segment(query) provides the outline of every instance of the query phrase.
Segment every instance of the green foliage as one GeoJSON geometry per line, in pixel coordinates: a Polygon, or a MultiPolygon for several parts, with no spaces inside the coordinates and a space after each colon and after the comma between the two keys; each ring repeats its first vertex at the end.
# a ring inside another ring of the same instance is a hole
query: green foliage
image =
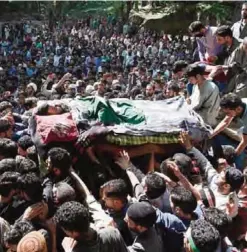
{"type": "Polygon", "coordinates": [[[201,11],[202,16],[212,16],[216,17],[217,20],[226,20],[230,18],[234,8],[234,2],[231,6],[229,3],[217,2],[202,2],[197,4],[197,9],[200,13],[201,11]]]}

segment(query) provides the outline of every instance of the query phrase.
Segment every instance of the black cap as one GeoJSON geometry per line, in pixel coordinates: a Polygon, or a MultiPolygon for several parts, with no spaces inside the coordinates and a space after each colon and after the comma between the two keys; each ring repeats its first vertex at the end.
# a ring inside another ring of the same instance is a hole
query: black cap
{"type": "Polygon", "coordinates": [[[135,224],[148,228],[152,227],[155,224],[156,220],[156,211],[152,205],[150,203],[146,202],[136,202],[129,207],[127,213],[128,216],[135,224]]]}

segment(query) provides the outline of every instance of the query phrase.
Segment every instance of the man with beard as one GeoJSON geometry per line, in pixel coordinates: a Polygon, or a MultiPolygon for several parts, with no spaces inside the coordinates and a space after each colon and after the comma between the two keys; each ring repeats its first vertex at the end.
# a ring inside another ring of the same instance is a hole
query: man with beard
{"type": "Polygon", "coordinates": [[[246,26],[247,20],[247,3],[243,3],[241,13],[241,20],[233,24],[232,28],[231,28],[233,33],[233,37],[234,37],[240,42],[244,41],[243,40],[247,35],[247,24],[246,26]]]}
{"type": "Polygon", "coordinates": [[[199,21],[195,21],[191,23],[189,27],[189,31],[192,35],[192,36],[196,37],[200,61],[203,61],[214,62],[217,60],[217,56],[221,51],[222,48],[221,45],[217,44],[215,33],[218,27],[214,27],[206,26],[199,21]]]}
{"type": "Polygon", "coordinates": [[[28,97],[34,97],[36,92],[37,92],[37,85],[34,83],[29,83],[27,86],[26,90],[27,96],[28,97]]]}
{"type": "Polygon", "coordinates": [[[239,144],[236,148],[236,154],[239,155],[244,151],[247,145],[247,105],[245,101],[241,100],[236,94],[230,93],[222,97],[220,104],[220,106],[223,111],[226,115],[224,119],[220,122],[214,130],[211,136],[212,137],[216,136],[217,135],[221,132],[227,127],[228,127],[234,118],[239,118],[242,126],[239,130],[242,134],[241,142],[239,144]]]}
{"type": "Polygon", "coordinates": [[[150,203],[146,202],[136,202],[129,207],[126,215],[125,220],[127,222],[129,229],[137,234],[137,236],[134,241],[131,247],[130,245],[128,248],[130,252],[141,251],[150,252],[154,251],[156,252],[160,252],[164,251],[164,248],[162,238],[155,227],[156,219],[156,211],[150,203]]]}
{"type": "Polygon", "coordinates": [[[148,85],[147,84],[145,93],[146,97],[146,100],[153,100],[154,96],[154,87],[152,85],[148,85]]]}
{"type": "Polygon", "coordinates": [[[85,199],[85,195],[83,191],[81,191],[76,180],[72,177],[70,173],[70,169],[72,164],[72,161],[69,152],[62,148],[57,147],[51,148],[48,153],[48,157],[46,162],[47,166],[48,173],[46,177],[43,182],[44,192],[44,194],[45,198],[52,207],[53,203],[53,195],[52,191],[53,185],[57,183],[62,181],[67,183],[72,186],[75,190],[76,194],[76,200],[80,202],[85,203],[84,201],[85,199]]]}
{"type": "Polygon", "coordinates": [[[87,252],[91,251],[112,252],[127,252],[128,250],[118,230],[114,228],[110,227],[104,228],[97,231],[90,226],[90,217],[88,209],[80,203],[73,201],[64,203],[62,206],[61,205],[55,215],[55,220],[58,225],[64,232],[68,237],[65,238],[62,244],[64,251],[78,252],[83,251],[87,252]]]}
{"type": "Polygon", "coordinates": [[[133,242],[133,236],[129,230],[127,225],[125,221],[124,220],[126,213],[130,204],[128,200],[129,189],[128,189],[127,185],[123,179],[113,179],[104,184],[101,188],[102,190],[102,199],[104,203],[104,207],[107,209],[107,213],[112,217],[126,244],[127,245],[131,245],[133,242]]]}

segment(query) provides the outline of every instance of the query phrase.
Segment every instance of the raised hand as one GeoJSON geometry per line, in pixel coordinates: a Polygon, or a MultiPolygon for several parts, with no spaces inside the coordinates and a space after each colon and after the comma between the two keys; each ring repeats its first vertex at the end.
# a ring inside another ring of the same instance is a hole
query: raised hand
{"type": "Polygon", "coordinates": [[[119,156],[116,160],[115,163],[119,165],[123,170],[125,170],[130,167],[131,164],[129,155],[128,154],[125,150],[123,152],[122,150],[119,154],[119,156]]]}
{"type": "Polygon", "coordinates": [[[27,220],[31,220],[43,214],[44,210],[44,208],[43,203],[39,203],[32,205],[27,208],[24,213],[23,218],[23,219],[27,220]]]}
{"type": "Polygon", "coordinates": [[[187,131],[182,131],[180,134],[179,140],[182,145],[184,145],[184,147],[188,150],[189,150],[193,147],[191,142],[190,137],[187,131]]]}
{"type": "Polygon", "coordinates": [[[170,162],[168,162],[167,166],[173,171],[174,175],[178,177],[179,178],[181,174],[181,172],[178,167],[176,163],[172,161],[170,162]]]}
{"type": "Polygon", "coordinates": [[[63,239],[62,246],[65,252],[72,252],[74,247],[75,247],[76,243],[77,243],[74,239],[69,237],[66,237],[63,239]]]}

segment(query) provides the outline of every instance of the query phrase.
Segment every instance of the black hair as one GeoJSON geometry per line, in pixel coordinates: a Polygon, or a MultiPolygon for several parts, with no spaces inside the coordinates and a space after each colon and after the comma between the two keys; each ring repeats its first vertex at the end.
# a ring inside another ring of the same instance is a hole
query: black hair
{"type": "Polygon", "coordinates": [[[29,97],[25,99],[25,103],[24,106],[26,109],[27,110],[28,110],[33,107],[33,105],[37,103],[38,101],[39,100],[35,97],[29,97]]]}
{"type": "Polygon", "coordinates": [[[188,156],[182,153],[177,153],[171,158],[166,159],[161,163],[160,168],[161,172],[169,177],[172,181],[176,182],[180,181],[174,173],[172,169],[170,169],[169,165],[168,165],[171,161],[176,163],[181,173],[185,176],[190,180],[191,178],[190,179],[191,172],[193,167],[191,158],[188,156]]]}
{"type": "Polygon", "coordinates": [[[75,200],[76,196],[76,193],[74,189],[68,183],[61,181],[55,185],[57,189],[57,198],[58,202],[60,205],[68,201],[72,201],[75,200]]]}
{"type": "Polygon", "coordinates": [[[18,188],[18,178],[20,175],[19,173],[15,172],[4,172],[0,177],[0,195],[7,197],[11,191],[18,188]]]}
{"type": "Polygon", "coordinates": [[[84,233],[88,231],[90,223],[90,217],[88,209],[85,206],[78,202],[72,201],[63,204],[59,207],[55,215],[55,219],[58,225],[62,228],[68,231],[78,231],[76,232],[84,233]]]}
{"type": "Polygon", "coordinates": [[[2,112],[7,109],[10,108],[12,109],[13,107],[11,103],[6,101],[4,101],[0,103],[0,112],[2,112]]]}
{"type": "Polygon", "coordinates": [[[15,142],[9,139],[5,138],[0,138],[0,156],[3,156],[5,158],[15,158],[17,154],[17,146],[15,142]]]}
{"type": "Polygon", "coordinates": [[[190,225],[191,229],[191,236],[196,246],[200,252],[209,252],[216,251],[220,241],[220,235],[218,231],[215,227],[205,220],[203,219],[199,219],[195,221],[192,221],[190,225]]]}
{"type": "Polygon", "coordinates": [[[240,189],[244,182],[244,177],[243,173],[239,170],[235,168],[231,167],[230,167],[226,169],[225,175],[225,179],[226,183],[230,185],[230,191],[238,191],[240,189]]]}
{"type": "Polygon", "coordinates": [[[172,189],[170,196],[171,196],[171,201],[173,202],[174,206],[174,207],[178,207],[186,214],[192,214],[195,209],[196,209],[197,205],[197,201],[195,197],[191,191],[184,188],[185,187],[180,186],[176,186],[176,187],[172,189]]]}
{"type": "Polygon", "coordinates": [[[4,173],[5,172],[15,172],[16,170],[16,160],[11,158],[7,158],[0,161],[0,175],[4,173]]]}
{"type": "Polygon", "coordinates": [[[39,167],[39,160],[36,148],[35,149],[35,145],[31,146],[33,147],[29,147],[26,151],[27,151],[27,158],[35,162],[36,166],[39,167]]]}
{"type": "Polygon", "coordinates": [[[222,37],[227,37],[225,36],[233,37],[233,35],[232,31],[230,27],[226,25],[221,25],[223,26],[218,27],[216,31],[215,35],[222,37]]]}
{"type": "Polygon", "coordinates": [[[36,114],[39,115],[47,115],[48,114],[49,104],[46,102],[44,102],[44,103],[38,106],[37,109],[37,110],[36,114]]]}
{"type": "Polygon", "coordinates": [[[0,119],[0,133],[3,133],[7,131],[12,127],[9,121],[5,119],[0,119]]]}
{"type": "Polygon", "coordinates": [[[111,198],[111,197],[123,199],[127,199],[128,193],[129,195],[129,190],[127,185],[125,181],[122,179],[114,179],[105,183],[105,184],[101,187],[104,188],[105,193],[107,197],[111,198]]]}
{"type": "Polygon", "coordinates": [[[191,23],[188,29],[190,33],[192,33],[199,32],[202,28],[206,28],[205,27],[202,23],[202,22],[199,21],[195,21],[191,23]]]}
{"type": "Polygon", "coordinates": [[[145,182],[147,188],[146,195],[147,195],[149,199],[155,199],[161,196],[166,190],[166,184],[163,178],[161,178],[158,174],[154,173],[150,173],[148,174],[147,174],[145,182]]]}
{"type": "Polygon", "coordinates": [[[27,195],[31,200],[32,201],[38,202],[42,200],[43,198],[43,190],[40,178],[34,173],[28,173],[22,175],[18,178],[18,182],[20,187],[20,190],[26,193],[27,195]]]}
{"type": "Polygon", "coordinates": [[[30,147],[34,145],[34,144],[30,136],[26,135],[22,136],[18,141],[18,143],[19,147],[20,147],[25,151],[30,147]]]}
{"type": "Polygon", "coordinates": [[[235,148],[232,146],[228,145],[224,145],[223,147],[222,145],[223,153],[223,158],[226,159],[227,163],[231,166],[234,164],[237,156],[236,155],[235,148]]]}
{"type": "Polygon", "coordinates": [[[203,75],[205,71],[205,68],[204,67],[197,64],[191,64],[193,65],[189,65],[186,71],[187,78],[188,77],[196,77],[198,75],[203,75]]]}
{"type": "Polygon", "coordinates": [[[172,83],[172,84],[168,86],[168,90],[171,90],[177,93],[179,93],[180,89],[179,85],[175,83],[172,83]]]}
{"type": "Polygon", "coordinates": [[[68,151],[62,148],[57,147],[53,147],[55,148],[50,149],[48,153],[48,156],[50,159],[51,164],[52,168],[56,168],[60,170],[63,173],[67,173],[71,165],[71,159],[70,155],[68,151]]]}
{"type": "Polygon", "coordinates": [[[240,97],[237,95],[233,93],[229,93],[225,95],[221,98],[220,105],[220,107],[225,109],[229,109],[233,110],[239,107],[239,106],[243,106],[243,103],[240,97]]]}
{"type": "Polygon", "coordinates": [[[181,71],[188,66],[188,63],[186,61],[180,60],[175,62],[173,67],[172,70],[174,74],[175,74],[181,71]]]}
{"type": "Polygon", "coordinates": [[[31,222],[26,220],[22,220],[17,222],[5,233],[4,237],[4,241],[6,244],[17,245],[22,238],[27,234],[35,230],[35,229],[31,222]]]}
{"type": "Polygon", "coordinates": [[[200,190],[201,201],[202,199],[203,204],[206,208],[210,207],[209,197],[211,198],[212,202],[213,206],[212,204],[211,207],[214,206],[215,206],[216,201],[215,196],[212,190],[206,186],[202,186],[204,187],[200,190]]]}
{"type": "Polygon", "coordinates": [[[226,214],[226,213],[219,209],[214,207],[212,207],[210,208],[204,209],[203,214],[204,212],[204,219],[214,226],[219,232],[222,238],[226,236],[232,221],[231,217],[226,214]]]}
{"type": "Polygon", "coordinates": [[[135,99],[136,96],[140,94],[141,94],[141,89],[138,87],[133,87],[135,88],[131,89],[130,93],[130,97],[133,99],[135,99]]]}
{"type": "Polygon", "coordinates": [[[18,166],[18,170],[17,170],[20,174],[24,174],[32,172],[37,174],[38,175],[39,175],[39,171],[40,172],[38,167],[37,166],[35,162],[27,158],[23,158],[19,163],[18,166]]]}

